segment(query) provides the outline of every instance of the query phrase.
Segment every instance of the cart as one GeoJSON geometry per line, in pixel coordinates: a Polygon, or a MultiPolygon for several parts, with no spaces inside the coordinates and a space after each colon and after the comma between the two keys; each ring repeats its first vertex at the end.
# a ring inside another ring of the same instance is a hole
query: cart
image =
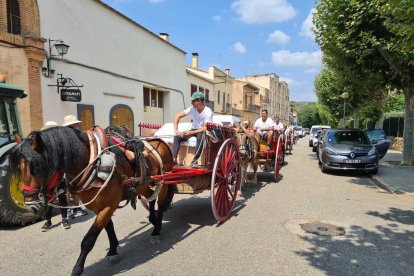
{"type": "Polygon", "coordinates": [[[189,194],[196,194],[204,191],[210,189],[211,205],[214,216],[218,222],[223,222],[229,218],[235,204],[237,195],[240,187],[242,174],[239,149],[235,137],[235,130],[230,127],[220,126],[210,123],[207,124],[206,147],[200,159],[200,165],[194,167],[186,166],[174,166],[171,172],[167,172],[160,175],[152,176],[152,179],[163,185],[176,185],[176,193],[189,194]]]}
{"type": "Polygon", "coordinates": [[[285,142],[284,135],[275,129],[271,145],[271,150],[266,150],[266,142],[261,140],[260,142],[258,156],[258,162],[262,169],[266,171],[273,170],[274,174],[274,180],[277,181],[279,180],[280,170],[284,162],[285,148],[285,142]]]}

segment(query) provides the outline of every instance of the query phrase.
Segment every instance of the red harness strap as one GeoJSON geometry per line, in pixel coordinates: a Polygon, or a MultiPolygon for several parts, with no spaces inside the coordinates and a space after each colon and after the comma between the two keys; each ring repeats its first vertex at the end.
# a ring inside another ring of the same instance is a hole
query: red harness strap
{"type": "MultiPolygon", "coordinates": [[[[54,175],[52,179],[48,185],[47,186],[47,190],[49,191],[53,189],[56,185],[62,174],[62,172],[61,170],[57,170],[54,175]]],[[[31,192],[35,192],[39,190],[41,189],[39,188],[34,188],[30,186],[25,185],[25,183],[23,183],[23,191],[31,192]]]]}

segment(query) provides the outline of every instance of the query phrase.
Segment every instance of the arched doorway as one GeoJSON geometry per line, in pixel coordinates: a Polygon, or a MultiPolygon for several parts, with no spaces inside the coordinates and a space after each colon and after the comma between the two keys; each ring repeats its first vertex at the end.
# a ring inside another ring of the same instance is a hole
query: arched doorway
{"type": "Polygon", "coordinates": [[[95,106],[91,105],[78,104],[77,106],[78,116],[82,122],[81,125],[81,130],[87,130],[91,128],[91,127],[95,125],[94,114],[94,107],[95,106]]]}
{"type": "Polygon", "coordinates": [[[120,105],[116,105],[111,109],[110,114],[110,125],[117,125],[121,126],[125,125],[126,126],[131,130],[132,134],[134,134],[134,117],[132,109],[128,106],[127,105],[119,104],[120,105]]]}

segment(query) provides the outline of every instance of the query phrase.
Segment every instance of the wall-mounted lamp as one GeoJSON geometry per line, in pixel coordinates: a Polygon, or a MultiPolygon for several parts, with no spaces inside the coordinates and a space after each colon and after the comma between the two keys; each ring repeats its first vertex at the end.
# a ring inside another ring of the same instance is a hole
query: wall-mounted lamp
{"type": "Polygon", "coordinates": [[[46,67],[42,67],[42,72],[43,76],[48,77],[53,77],[55,71],[51,66],[51,58],[60,56],[62,58],[67,53],[70,46],[66,44],[61,40],[54,40],[48,39],[48,44],[49,48],[48,51],[48,55],[46,59],[46,67]],[[55,51],[52,51],[54,47],[55,51]],[[53,53],[56,52],[57,54],[53,53]]]}

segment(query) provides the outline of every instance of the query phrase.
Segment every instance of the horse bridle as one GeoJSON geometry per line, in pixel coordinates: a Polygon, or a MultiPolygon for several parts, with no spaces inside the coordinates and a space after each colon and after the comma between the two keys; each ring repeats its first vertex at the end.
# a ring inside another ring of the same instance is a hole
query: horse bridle
{"type": "Polygon", "coordinates": [[[35,188],[28,186],[23,182],[23,196],[25,197],[37,194],[39,200],[34,200],[24,203],[28,206],[36,213],[40,212],[44,209],[48,202],[52,200],[55,196],[53,192],[58,183],[61,179],[63,175],[62,171],[58,169],[54,173],[52,178],[48,185],[43,186],[43,185],[39,188],[35,188]],[[46,201],[47,198],[47,203],[46,201]]]}

